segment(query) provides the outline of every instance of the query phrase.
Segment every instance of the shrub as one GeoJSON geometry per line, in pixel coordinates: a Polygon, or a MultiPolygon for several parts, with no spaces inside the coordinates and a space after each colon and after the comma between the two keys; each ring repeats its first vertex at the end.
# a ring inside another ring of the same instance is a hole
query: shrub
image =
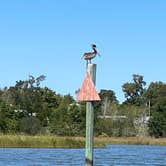
{"type": "Polygon", "coordinates": [[[34,135],[39,133],[41,128],[41,125],[39,119],[38,119],[35,117],[26,117],[22,119],[20,123],[20,131],[26,134],[34,135]]]}

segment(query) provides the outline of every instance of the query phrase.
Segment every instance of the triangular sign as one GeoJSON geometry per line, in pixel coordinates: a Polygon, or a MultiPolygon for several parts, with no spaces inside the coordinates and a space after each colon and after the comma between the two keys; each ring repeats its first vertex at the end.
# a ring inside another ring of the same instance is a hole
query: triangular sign
{"type": "Polygon", "coordinates": [[[79,92],[78,93],[77,100],[80,101],[99,101],[101,100],[95,88],[95,86],[93,82],[89,73],[87,71],[87,74],[84,80],[81,88],[79,92]]]}

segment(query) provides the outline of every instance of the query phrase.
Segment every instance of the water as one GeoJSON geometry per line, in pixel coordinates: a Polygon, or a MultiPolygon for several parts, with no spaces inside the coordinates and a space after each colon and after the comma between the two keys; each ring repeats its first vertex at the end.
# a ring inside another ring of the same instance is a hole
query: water
{"type": "MultiPolygon", "coordinates": [[[[84,159],[85,149],[42,149],[22,148],[24,149],[18,148],[0,148],[0,166],[81,166],[85,164],[84,159]]],[[[152,146],[132,145],[110,145],[105,148],[95,149],[94,152],[94,165],[97,166],[153,166],[166,166],[166,146],[152,146]]]]}

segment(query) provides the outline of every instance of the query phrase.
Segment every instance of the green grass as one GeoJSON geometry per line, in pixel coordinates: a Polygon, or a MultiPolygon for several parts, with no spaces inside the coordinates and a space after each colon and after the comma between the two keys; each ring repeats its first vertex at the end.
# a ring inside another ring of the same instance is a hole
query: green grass
{"type": "Polygon", "coordinates": [[[73,137],[66,137],[48,136],[34,136],[16,135],[1,135],[0,138],[0,147],[6,147],[23,148],[59,148],[76,148],[83,147],[84,145],[84,140],[82,139],[77,138],[73,137]]]}
{"type": "Polygon", "coordinates": [[[166,146],[166,138],[157,138],[159,139],[148,137],[106,137],[102,138],[95,138],[96,141],[103,144],[107,145],[108,144],[120,144],[135,145],[161,145],[166,146]]]}
{"type": "MultiPolygon", "coordinates": [[[[35,136],[15,135],[0,135],[0,147],[3,148],[49,148],[84,148],[85,146],[85,138],[83,137],[69,137],[49,136],[35,136]]],[[[123,138],[123,137],[116,138],[112,137],[96,137],[95,140],[94,146],[97,147],[105,147],[105,145],[110,144],[127,144],[132,145],[130,144],[147,145],[166,145],[166,138],[155,139],[155,138],[126,137],[123,138]]]]}

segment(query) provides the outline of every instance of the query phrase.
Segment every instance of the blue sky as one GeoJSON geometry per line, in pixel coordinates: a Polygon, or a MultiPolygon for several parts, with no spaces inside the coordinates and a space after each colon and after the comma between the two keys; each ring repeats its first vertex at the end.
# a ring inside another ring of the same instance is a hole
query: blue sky
{"type": "Polygon", "coordinates": [[[151,81],[161,81],[166,82],[166,72],[165,68],[166,60],[166,0],[141,0],[137,1],[129,0],[79,0],[30,0],[26,1],[20,0],[7,0],[0,2],[0,88],[7,86],[14,85],[16,80],[23,80],[27,79],[29,74],[36,76],[36,77],[44,73],[47,77],[42,86],[47,86],[58,93],[65,94],[69,93],[75,97],[75,90],[80,88],[85,75],[85,70],[86,62],[80,59],[84,52],[91,51],[90,45],[95,42],[102,57],[96,57],[93,62],[97,64],[97,83],[96,87],[98,91],[101,89],[112,89],[116,94],[118,100],[123,101],[124,97],[121,86],[125,83],[131,81],[133,73],[143,75],[148,86],[151,81]]]}

